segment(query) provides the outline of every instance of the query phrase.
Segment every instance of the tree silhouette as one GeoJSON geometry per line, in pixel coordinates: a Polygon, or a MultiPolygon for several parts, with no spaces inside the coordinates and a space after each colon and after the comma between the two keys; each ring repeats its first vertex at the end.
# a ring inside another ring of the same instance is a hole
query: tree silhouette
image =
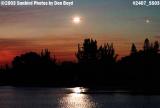
{"type": "Polygon", "coordinates": [[[142,50],[137,50],[136,45],[133,43],[131,47],[129,55],[122,58],[118,61],[116,61],[117,56],[114,49],[113,44],[107,43],[98,47],[96,40],[90,39],[84,39],[82,46],[78,43],[78,50],[76,54],[77,60],[78,58],[78,63],[67,61],[57,64],[55,56],[52,56],[50,51],[47,49],[42,50],[40,54],[33,52],[28,52],[15,57],[12,62],[12,66],[6,66],[6,68],[0,66],[0,83],[5,84],[15,84],[20,83],[24,84],[26,83],[50,84],[61,86],[69,86],[67,85],[74,86],[72,85],[79,86],[85,86],[90,87],[99,86],[111,88],[128,88],[132,90],[138,89],[142,90],[145,88],[159,87],[157,86],[160,82],[159,76],[160,77],[159,73],[160,59],[159,44],[158,40],[153,43],[148,40],[150,39],[145,39],[144,43],[142,50]]]}
{"type": "Polygon", "coordinates": [[[109,44],[109,43],[103,45],[103,46],[101,45],[98,49],[97,42],[98,41],[91,39],[85,39],[82,48],[79,43],[78,45],[78,53],[77,51],[76,56],[77,58],[79,63],[85,63],[89,64],[98,63],[108,64],[112,64],[116,62],[117,55],[115,53],[115,49],[113,47],[113,43],[109,44]]]}
{"type": "Polygon", "coordinates": [[[98,60],[103,63],[107,63],[111,64],[116,62],[117,54],[116,56],[115,51],[113,47],[113,43],[111,44],[107,44],[109,43],[105,44],[103,45],[105,46],[100,46],[98,50],[98,60]]]}
{"type": "Polygon", "coordinates": [[[159,43],[158,41],[155,41],[154,45],[154,49],[155,53],[158,53],[159,51],[159,46],[160,48],[159,43]]]}
{"type": "Polygon", "coordinates": [[[92,39],[85,39],[82,47],[80,47],[79,43],[78,46],[78,53],[77,51],[76,56],[77,58],[79,63],[93,63],[97,61],[97,50],[98,52],[97,47],[97,41],[92,39]]]}
{"type": "Polygon", "coordinates": [[[51,57],[51,54],[49,50],[47,49],[41,51],[41,56],[40,54],[41,58],[41,59],[44,65],[55,64],[56,63],[56,59],[55,56],[51,57]]]}
{"type": "Polygon", "coordinates": [[[28,52],[30,53],[26,53],[19,56],[17,56],[13,59],[12,64],[13,68],[14,67],[29,66],[36,65],[40,64],[40,59],[41,59],[40,55],[36,54],[38,53],[32,52],[28,52]]]}
{"type": "Polygon", "coordinates": [[[151,46],[148,38],[146,40],[145,38],[144,45],[144,51],[146,51],[150,50],[151,46]]]}
{"type": "Polygon", "coordinates": [[[137,53],[137,49],[134,43],[133,43],[131,47],[131,55],[133,55],[137,53]]]}
{"type": "Polygon", "coordinates": [[[52,58],[49,51],[47,50],[49,49],[44,49],[46,50],[42,50],[41,54],[39,54],[35,52],[30,52],[23,54],[19,56],[17,56],[13,59],[12,64],[13,68],[17,70],[17,69],[19,70],[28,71],[26,70],[31,71],[48,71],[48,72],[54,69],[56,65],[56,61],[55,57],[52,58]]]}

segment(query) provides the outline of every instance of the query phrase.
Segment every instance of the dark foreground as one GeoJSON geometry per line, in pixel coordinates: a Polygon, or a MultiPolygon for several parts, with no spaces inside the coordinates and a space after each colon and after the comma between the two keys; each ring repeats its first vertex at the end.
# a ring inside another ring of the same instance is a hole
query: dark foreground
{"type": "Polygon", "coordinates": [[[124,57],[119,60],[116,59],[118,55],[115,52],[115,50],[112,44],[107,43],[98,47],[97,41],[92,39],[85,39],[82,45],[78,44],[78,50],[75,54],[76,58],[77,58],[77,62],[67,62],[57,63],[56,58],[52,56],[49,50],[45,49],[40,54],[35,52],[28,52],[24,54],[15,57],[12,62],[10,66],[6,65],[6,66],[2,68],[0,66],[0,85],[23,86],[43,86],[64,87],[68,87],[81,86],[89,88],[104,88],[108,90],[123,90],[132,92],[137,93],[160,93],[160,68],[159,70],[160,62],[160,45],[158,41],[152,42],[145,38],[144,44],[141,50],[137,50],[136,45],[132,43],[130,55],[124,57]]]}

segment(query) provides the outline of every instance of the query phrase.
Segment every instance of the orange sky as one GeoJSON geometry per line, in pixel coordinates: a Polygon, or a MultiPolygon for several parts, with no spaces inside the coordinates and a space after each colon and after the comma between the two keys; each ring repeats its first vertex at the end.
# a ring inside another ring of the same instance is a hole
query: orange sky
{"type": "Polygon", "coordinates": [[[85,38],[92,38],[97,40],[99,45],[106,43],[106,42],[113,43],[117,54],[119,55],[119,58],[125,55],[129,54],[130,48],[133,41],[137,46],[141,50],[144,39],[148,38],[152,40],[160,40],[160,20],[159,7],[138,7],[132,6],[131,1],[133,0],[97,0],[91,0],[94,2],[90,2],[90,0],[76,0],[75,5],[70,7],[38,7],[19,6],[7,7],[0,7],[0,64],[10,63],[11,60],[17,55],[30,51],[35,51],[39,53],[43,49],[48,48],[56,57],[60,61],[69,60],[76,61],[75,54],[77,50],[77,44],[82,43],[85,38]],[[74,24],[72,20],[74,16],[78,16],[81,18],[81,22],[78,24],[74,24]]]}
{"type": "Polygon", "coordinates": [[[98,44],[98,46],[105,43],[110,42],[108,43],[113,43],[117,54],[118,54],[118,58],[119,58],[128,54],[129,54],[130,49],[132,42],[135,42],[138,48],[141,49],[143,45],[142,46],[143,42],[144,39],[139,39],[139,41],[136,41],[136,43],[132,38],[132,40],[125,38],[119,37],[119,38],[112,36],[113,37],[105,36],[100,36],[82,35],[78,35],[78,34],[75,36],[69,36],[63,37],[57,36],[45,38],[33,39],[1,39],[0,42],[1,46],[0,47],[0,62],[1,64],[10,63],[13,58],[17,55],[30,51],[34,51],[40,53],[42,49],[48,48],[51,51],[52,55],[55,55],[57,59],[58,62],[72,60],[72,61],[76,61],[75,52],[76,54],[78,42],[79,43],[82,44],[84,38],[92,38],[97,40],[98,44]]]}

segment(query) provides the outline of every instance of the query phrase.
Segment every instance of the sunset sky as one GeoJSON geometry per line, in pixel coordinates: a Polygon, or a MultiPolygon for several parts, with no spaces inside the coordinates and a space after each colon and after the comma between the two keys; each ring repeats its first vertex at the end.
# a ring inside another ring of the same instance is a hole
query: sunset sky
{"type": "Polygon", "coordinates": [[[143,40],[146,38],[153,40],[160,40],[160,6],[151,6],[147,7],[143,6],[138,6],[136,7],[132,5],[132,0],[74,0],[75,5],[70,7],[66,6],[57,6],[53,7],[43,6],[27,6],[19,7],[21,6],[9,7],[0,7],[0,64],[9,63],[13,58],[15,56],[28,51],[33,51],[40,52],[42,49],[47,48],[56,55],[56,57],[59,61],[70,60],[76,61],[75,54],[77,50],[77,44],[82,43],[84,38],[92,38],[97,40],[99,44],[103,44],[107,42],[113,42],[115,47],[116,51],[120,57],[128,54],[130,50],[131,44],[133,42],[137,45],[138,49],[142,47],[143,40]],[[73,16],[78,16],[81,18],[81,22],[78,24],[73,23],[73,16]]]}

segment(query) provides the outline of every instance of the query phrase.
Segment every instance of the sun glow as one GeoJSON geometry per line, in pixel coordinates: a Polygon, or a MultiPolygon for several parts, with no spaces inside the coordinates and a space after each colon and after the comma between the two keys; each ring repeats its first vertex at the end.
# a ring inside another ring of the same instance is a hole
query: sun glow
{"type": "Polygon", "coordinates": [[[76,87],[75,89],[74,87],[74,92],[77,93],[81,93],[82,92],[80,88],[81,87],[76,87]]]}
{"type": "Polygon", "coordinates": [[[74,87],[72,91],[77,94],[83,93],[88,89],[86,89],[82,87],[75,87],[75,89],[74,87]]]}
{"type": "Polygon", "coordinates": [[[148,18],[146,21],[147,24],[151,22],[150,21],[148,18]]]}
{"type": "Polygon", "coordinates": [[[81,18],[78,16],[75,17],[74,16],[72,20],[74,24],[79,24],[81,22],[81,18]]]}

